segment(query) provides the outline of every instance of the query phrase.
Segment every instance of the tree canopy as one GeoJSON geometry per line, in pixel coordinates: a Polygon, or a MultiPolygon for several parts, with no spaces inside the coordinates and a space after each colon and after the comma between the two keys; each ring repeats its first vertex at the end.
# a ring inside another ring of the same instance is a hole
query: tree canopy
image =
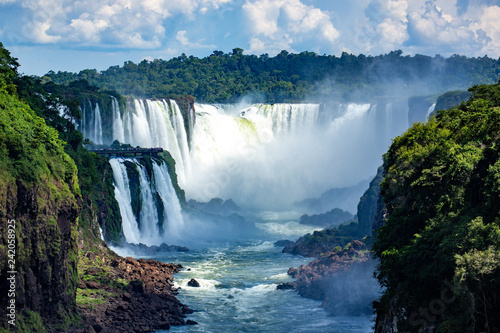
{"type": "Polygon", "coordinates": [[[209,57],[199,58],[183,54],[170,60],[156,59],[152,61],[144,60],[137,64],[130,61],[125,62],[123,66],[113,66],[101,72],[89,68],[76,73],[51,71],[44,76],[44,81],[51,80],[55,83],[64,84],[77,80],[86,80],[91,84],[104,89],[115,90],[124,95],[133,95],[137,97],[158,98],[175,95],[190,95],[195,97],[197,101],[208,103],[221,103],[234,102],[244,97],[252,98],[256,102],[281,102],[320,101],[333,99],[354,101],[398,93],[409,94],[435,94],[451,90],[466,89],[475,84],[496,83],[500,73],[500,61],[486,57],[478,58],[471,58],[455,55],[446,59],[438,55],[433,57],[421,55],[403,56],[400,50],[377,56],[353,55],[345,52],[339,57],[331,55],[318,55],[313,52],[290,53],[283,51],[274,57],[264,54],[259,56],[243,54],[243,49],[235,48],[230,54],[215,50],[209,57]]]}
{"type": "Polygon", "coordinates": [[[416,123],[407,132],[396,138],[384,158],[384,179],[381,185],[381,191],[389,216],[385,224],[379,231],[374,247],[376,255],[382,261],[377,273],[380,282],[386,289],[377,307],[378,314],[388,313],[391,307],[400,309],[402,318],[408,318],[399,324],[403,331],[415,332],[425,326],[437,325],[439,332],[495,332],[500,330],[500,110],[500,84],[475,86],[470,89],[471,98],[457,107],[441,111],[426,124],[416,123]]]}

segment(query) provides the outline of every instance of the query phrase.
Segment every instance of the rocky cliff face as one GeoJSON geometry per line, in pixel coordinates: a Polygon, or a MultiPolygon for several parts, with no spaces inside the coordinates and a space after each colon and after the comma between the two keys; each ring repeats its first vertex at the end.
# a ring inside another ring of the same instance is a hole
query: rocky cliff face
{"type": "Polygon", "coordinates": [[[77,179],[77,172],[74,162],[63,152],[63,142],[59,140],[57,132],[49,127],[26,105],[20,102],[15,96],[0,89],[0,229],[0,287],[2,291],[12,289],[13,283],[8,283],[7,277],[15,276],[15,293],[0,293],[0,327],[13,329],[15,324],[22,332],[43,331],[45,326],[49,331],[69,325],[75,312],[76,306],[75,300],[77,280],[77,221],[80,210],[80,196],[77,179]],[[13,299],[15,304],[14,316],[7,317],[7,305],[12,303],[13,299]],[[40,316],[45,324],[41,326],[40,316]],[[7,232],[12,229],[16,232],[7,232]]]}

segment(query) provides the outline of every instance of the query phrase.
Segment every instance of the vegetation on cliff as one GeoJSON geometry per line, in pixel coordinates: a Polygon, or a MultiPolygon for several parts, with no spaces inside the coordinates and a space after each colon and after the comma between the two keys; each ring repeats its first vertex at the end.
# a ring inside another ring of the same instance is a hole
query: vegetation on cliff
{"type": "Polygon", "coordinates": [[[386,205],[388,216],[384,226],[378,230],[378,237],[374,245],[375,255],[382,260],[376,276],[386,291],[376,305],[377,317],[377,331],[382,332],[396,322],[400,331],[416,332],[422,329],[443,332],[498,332],[500,327],[500,145],[498,141],[500,134],[500,84],[475,86],[468,90],[473,94],[469,101],[451,109],[440,111],[425,124],[417,123],[401,136],[397,137],[384,157],[384,179],[381,185],[381,194],[386,205]]]}
{"type": "Polygon", "coordinates": [[[335,99],[352,101],[372,99],[376,96],[393,95],[397,90],[406,93],[431,94],[465,88],[478,83],[495,83],[500,71],[500,61],[486,57],[478,58],[471,58],[455,55],[449,58],[438,56],[432,57],[420,55],[410,56],[402,56],[400,50],[377,56],[354,55],[343,52],[340,57],[329,55],[319,55],[313,52],[304,52],[294,54],[283,51],[274,57],[264,54],[260,56],[252,55],[244,55],[242,49],[236,48],[230,53],[214,51],[212,55],[204,58],[182,55],[167,61],[158,59],[152,61],[144,60],[138,64],[128,61],[122,66],[113,66],[101,73],[89,68],[78,73],[60,72],[49,72],[43,77],[44,81],[52,80],[54,83],[63,84],[83,79],[103,89],[115,90],[124,95],[133,95],[138,97],[159,98],[177,95],[192,95],[199,101],[207,103],[219,103],[236,102],[239,98],[250,96],[254,101],[271,103],[304,101],[308,99],[318,101],[335,99]]]}
{"type": "Polygon", "coordinates": [[[43,332],[46,326],[52,330],[66,328],[75,318],[76,308],[77,266],[78,254],[77,239],[77,220],[80,209],[81,196],[77,178],[77,169],[74,162],[64,151],[65,143],[60,139],[57,131],[49,126],[25,103],[20,100],[16,90],[17,62],[0,43],[0,224],[2,232],[0,236],[0,285],[3,292],[9,289],[7,277],[11,275],[10,271],[15,271],[15,294],[1,292],[0,299],[0,329],[16,329],[20,332],[43,332]],[[12,298],[15,302],[17,317],[7,317],[7,306],[12,298]],[[8,225],[15,225],[15,238],[8,238],[8,225]],[[15,327],[6,321],[15,318],[15,327]]]}
{"type": "MultiPolygon", "coordinates": [[[[75,127],[74,121],[80,117],[80,106],[88,101],[106,105],[110,112],[112,99],[123,101],[117,93],[103,92],[85,82],[80,81],[65,87],[42,83],[36,78],[21,76],[17,73],[18,63],[0,43],[0,228],[0,290],[8,290],[12,286],[6,277],[15,269],[15,287],[14,299],[7,293],[0,294],[0,331],[36,332],[72,331],[84,327],[99,331],[104,327],[125,332],[167,327],[185,323],[184,314],[191,311],[174,298],[175,291],[172,287],[172,274],[178,271],[179,267],[150,260],[146,262],[126,261],[110,251],[101,239],[99,226],[108,241],[118,244],[124,241],[119,208],[114,196],[113,176],[108,158],[89,152],[84,146],[89,143],[75,127]],[[13,299],[15,306],[15,326],[7,322],[7,306],[13,299]],[[147,309],[148,314],[160,310],[160,316],[145,315],[136,308],[147,309]],[[10,225],[15,225],[15,234],[6,232],[10,225]],[[15,253],[10,249],[14,238],[15,253]],[[16,261],[12,267],[7,259],[16,261]],[[138,270],[141,274],[130,274],[138,270]]],[[[166,152],[161,159],[174,171],[175,160],[166,152]]],[[[182,191],[175,182],[177,194],[185,201],[182,191]]]]}

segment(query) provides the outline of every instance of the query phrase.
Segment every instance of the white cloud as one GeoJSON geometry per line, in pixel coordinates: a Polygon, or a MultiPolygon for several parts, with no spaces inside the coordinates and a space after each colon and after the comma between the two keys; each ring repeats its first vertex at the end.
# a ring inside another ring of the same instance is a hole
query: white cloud
{"type": "MultiPolygon", "coordinates": [[[[23,28],[24,35],[36,43],[49,43],[62,42],[106,47],[110,46],[128,48],[159,48],[165,40],[167,32],[164,26],[174,16],[182,17],[192,21],[198,13],[206,13],[223,5],[228,4],[233,0],[142,0],[138,1],[126,0],[103,0],[98,2],[91,0],[82,0],[68,3],[62,0],[23,0],[20,5],[27,10],[28,15],[24,17],[23,28]]],[[[1,0],[0,5],[11,1],[12,0],[1,0]]]]}
{"type": "Polygon", "coordinates": [[[177,32],[176,39],[183,47],[194,48],[216,48],[216,46],[211,44],[207,45],[202,43],[200,40],[194,43],[190,41],[186,35],[187,35],[187,31],[183,30],[177,32]]]}
{"type": "Polygon", "coordinates": [[[398,48],[409,38],[408,29],[408,2],[405,0],[371,0],[364,12],[367,20],[362,28],[358,28],[355,33],[356,37],[353,41],[359,43],[354,47],[370,51],[375,49],[380,52],[386,52],[398,48]]]}
{"type": "Polygon", "coordinates": [[[264,48],[269,48],[274,49],[278,48],[290,50],[301,43],[319,44],[326,45],[326,49],[331,49],[332,45],[338,38],[340,33],[334,26],[328,13],[316,7],[306,5],[299,0],[247,0],[242,8],[248,20],[248,27],[250,32],[249,41],[251,51],[259,51],[264,48]]]}
{"type": "Polygon", "coordinates": [[[471,29],[475,30],[478,37],[486,38],[484,45],[480,52],[489,54],[496,57],[500,56],[500,6],[491,6],[489,7],[483,7],[483,12],[479,19],[473,24],[471,24],[471,29]]]}
{"type": "Polygon", "coordinates": [[[450,44],[455,44],[468,41],[469,43],[474,40],[474,32],[469,28],[470,22],[466,19],[452,16],[443,11],[439,6],[431,2],[428,2],[423,10],[416,12],[410,13],[410,23],[420,37],[427,41],[426,43],[437,45],[450,44]]]}
{"type": "Polygon", "coordinates": [[[266,0],[259,0],[252,3],[248,1],[242,6],[243,10],[248,16],[250,23],[250,27],[255,34],[261,34],[265,36],[272,37],[278,30],[278,22],[279,12],[282,5],[284,1],[266,0]]]}
{"type": "Polygon", "coordinates": [[[92,42],[99,42],[100,38],[100,32],[106,29],[109,25],[105,20],[99,19],[94,20],[94,21],[82,18],[78,18],[80,19],[75,19],[71,20],[70,26],[74,29],[75,33],[75,37],[81,37],[81,39],[92,42]]]}

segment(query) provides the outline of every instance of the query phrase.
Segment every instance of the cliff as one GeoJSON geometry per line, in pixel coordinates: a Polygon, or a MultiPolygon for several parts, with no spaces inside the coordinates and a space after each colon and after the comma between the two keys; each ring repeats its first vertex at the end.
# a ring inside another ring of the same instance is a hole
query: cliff
{"type": "MultiPolygon", "coordinates": [[[[111,251],[101,239],[101,228],[105,239],[117,245],[123,242],[120,211],[114,196],[113,174],[108,159],[87,151],[83,146],[86,142],[80,132],[75,129],[74,121],[79,115],[79,97],[109,100],[117,94],[102,93],[82,82],[63,88],[52,85],[45,87],[36,79],[20,76],[17,72],[18,63],[0,42],[0,285],[2,292],[0,296],[0,331],[33,332],[78,332],[109,331],[132,332],[168,329],[170,325],[194,324],[183,319],[190,310],[175,298],[176,291],[172,286],[173,275],[180,267],[150,260],[146,261],[121,258],[111,251]],[[56,94],[59,89],[65,92],[63,97],[56,94]]],[[[174,166],[173,159],[167,155],[163,159],[174,166]]]]}
{"type": "Polygon", "coordinates": [[[75,316],[76,310],[77,264],[78,258],[77,237],[77,221],[81,206],[81,197],[77,179],[77,170],[75,164],[63,150],[64,144],[59,138],[57,132],[45,124],[44,120],[36,116],[29,106],[19,100],[13,87],[8,92],[6,82],[0,79],[0,222],[2,232],[0,236],[0,290],[7,291],[0,294],[0,328],[11,329],[16,328],[23,332],[42,332],[46,329],[50,331],[70,326],[75,316]],[[16,305],[13,310],[11,304],[16,305]]]}
{"type": "Polygon", "coordinates": [[[395,139],[384,157],[384,178],[380,187],[384,205],[380,204],[374,229],[378,229],[376,242],[373,247],[375,255],[381,262],[375,273],[381,285],[386,287],[380,299],[375,305],[377,315],[376,332],[498,332],[500,328],[500,302],[498,296],[500,292],[500,187],[500,152],[498,141],[500,134],[500,84],[475,86],[470,89],[471,98],[466,102],[446,110],[438,110],[436,116],[424,124],[415,124],[406,132],[395,139]]]}

